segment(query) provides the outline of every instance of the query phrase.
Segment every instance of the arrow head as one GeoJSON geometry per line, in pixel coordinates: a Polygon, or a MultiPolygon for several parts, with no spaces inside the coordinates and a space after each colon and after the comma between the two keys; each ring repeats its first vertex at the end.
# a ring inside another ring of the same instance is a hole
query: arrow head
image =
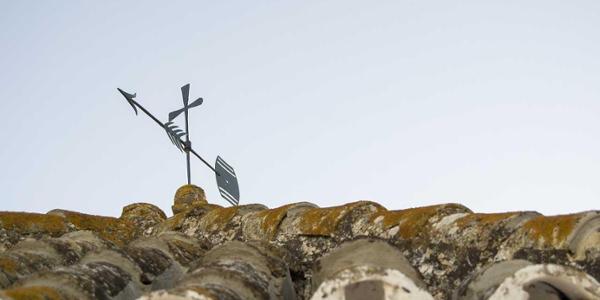
{"type": "Polygon", "coordinates": [[[137,108],[135,107],[133,99],[134,98],[136,97],[136,93],[132,94],[128,93],[124,91],[119,88],[117,88],[120,93],[124,96],[127,101],[132,107],[136,115],[138,114],[137,108]]]}

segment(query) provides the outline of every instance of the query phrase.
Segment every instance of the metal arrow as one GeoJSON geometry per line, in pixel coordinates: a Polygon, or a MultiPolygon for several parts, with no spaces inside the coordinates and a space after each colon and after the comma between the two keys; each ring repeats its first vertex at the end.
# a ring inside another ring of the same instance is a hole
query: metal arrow
{"type": "MultiPolygon", "coordinates": [[[[119,88],[117,88],[120,93],[125,97],[128,102],[133,108],[137,115],[136,107],[142,111],[158,124],[162,128],[167,131],[171,128],[167,126],[169,125],[164,124],[141,105],[136,101],[132,98],[136,98],[136,94],[130,94],[124,91],[119,88]]],[[[208,167],[218,176],[222,176],[215,170],[216,169],[212,166],[197,153],[193,148],[189,147],[189,152],[190,152],[204,163],[208,167]]],[[[185,145],[185,141],[178,137],[177,140],[180,144],[185,145]]],[[[172,122],[168,122],[168,124],[172,122]]]]}
{"type": "Polygon", "coordinates": [[[189,84],[181,87],[184,107],[169,114],[169,122],[163,123],[135,100],[136,94],[130,94],[118,88],[118,90],[125,98],[132,107],[137,116],[138,112],[138,108],[156,122],[159,126],[165,130],[172,143],[181,151],[186,151],[187,174],[188,184],[191,184],[190,153],[199,159],[215,173],[218,187],[221,196],[232,205],[239,205],[239,189],[237,177],[233,168],[228,164],[218,155],[214,167],[205,160],[192,148],[189,136],[188,109],[194,107],[201,105],[203,101],[200,97],[189,105],[189,84]],[[172,121],[183,112],[185,116],[185,132],[172,122],[172,121]],[[185,136],[185,140],[181,139],[185,136]]]}

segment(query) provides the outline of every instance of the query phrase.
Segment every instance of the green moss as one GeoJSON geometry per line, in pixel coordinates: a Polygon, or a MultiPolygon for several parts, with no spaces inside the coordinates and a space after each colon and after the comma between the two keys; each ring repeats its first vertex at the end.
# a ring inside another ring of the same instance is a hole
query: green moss
{"type": "Polygon", "coordinates": [[[68,231],[64,219],[59,216],[50,215],[33,213],[15,212],[0,212],[0,226],[5,229],[15,231],[20,234],[43,233],[52,236],[60,236],[68,231]]]}

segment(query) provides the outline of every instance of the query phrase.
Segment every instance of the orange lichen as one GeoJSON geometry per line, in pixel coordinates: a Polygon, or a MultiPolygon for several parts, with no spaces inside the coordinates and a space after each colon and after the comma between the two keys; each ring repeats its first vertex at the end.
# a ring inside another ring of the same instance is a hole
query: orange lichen
{"type": "Polygon", "coordinates": [[[4,272],[10,273],[12,274],[16,272],[19,267],[18,263],[13,259],[9,257],[2,256],[1,258],[0,256],[0,270],[4,272]]]}
{"type": "Polygon", "coordinates": [[[101,237],[114,243],[119,246],[123,246],[137,236],[138,234],[133,224],[127,221],[116,218],[110,217],[91,215],[73,212],[61,211],[62,214],[68,222],[74,225],[77,230],[89,230],[96,233],[101,237]]]}
{"type": "Polygon", "coordinates": [[[261,219],[261,228],[265,234],[271,240],[277,233],[279,226],[290,208],[297,204],[289,204],[277,208],[260,211],[256,213],[255,218],[261,219]]]}
{"type": "Polygon", "coordinates": [[[205,193],[203,189],[197,186],[193,185],[183,185],[176,191],[174,199],[174,204],[172,207],[173,214],[177,214],[183,212],[191,206],[195,204],[207,204],[205,193]]]}
{"type": "Polygon", "coordinates": [[[398,236],[406,239],[412,238],[423,232],[423,228],[427,225],[429,220],[433,217],[438,215],[442,212],[446,215],[459,212],[469,212],[471,211],[461,205],[455,204],[444,204],[442,205],[436,205],[393,211],[381,211],[376,213],[371,216],[371,221],[382,218],[381,222],[384,229],[388,229],[395,226],[399,226],[398,236]]]}
{"type": "Polygon", "coordinates": [[[13,230],[21,234],[42,233],[52,236],[60,236],[68,231],[64,219],[59,216],[50,215],[33,213],[15,212],[0,212],[0,227],[9,230],[13,230]]]}
{"type": "Polygon", "coordinates": [[[174,204],[183,203],[187,203],[198,202],[207,203],[204,190],[198,186],[192,185],[184,185],[179,188],[176,192],[174,199],[174,204]]]}
{"type": "Polygon", "coordinates": [[[222,208],[221,206],[212,204],[195,204],[189,206],[184,210],[163,221],[159,226],[158,231],[176,231],[181,230],[184,223],[188,218],[201,218],[209,212],[213,210],[222,208]]]}
{"type": "Polygon", "coordinates": [[[353,210],[362,206],[369,205],[375,205],[381,209],[385,209],[378,204],[367,201],[359,201],[344,205],[325,208],[313,208],[305,210],[299,217],[299,230],[301,234],[308,235],[318,235],[327,236],[334,233],[340,220],[347,214],[353,210]]]}
{"type": "Polygon", "coordinates": [[[205,214],[203,218],[202,217],[202,222],[205,226],[207,230],[214,231],[219,231],[225,228],[234,216],[239,212],[240,206],[234,206],[230,207],[222,208],[223,207],[216,208],[205,214]]]}
{"type": "Polygon", "coordinates": [[[159,231],[175,231],[180,229],[186,217],[184,213],[179,213],[167,219],[160,224],[159,231]]]}
{"type": "Polygon", "coordinates": [[[146,216],[155,217],[162,220],[166,219],[165,213],[158,207],[152,204],[146,203],[134,203],[126,206],[122,209],[121,219],[129,219],[140,216],[146,216]]]}
{"type": "Polygon", "coordinates": [[[412,238],[423,232],[423,228],[427,225],[430,219],[443,213],[444,216],[454,213],[465,212],[471,212],[469,209],[459,204],[450,203],[448,204],[435,205],[411,208],[401,210],[389,211],[381,211],[376,213],[371,216],[371,223],[378,219],[381,219],[383,229],[389,229],[395,226],[398,226],[398,235],[403,238],[406,239],[412,238]]]}
{"type": "Polygon", "coordinates": [[[583,214],[571,214],[567,215],[549,216],[550,217],[542,216],[536,217],[530,220],[523,225],[523,228],[530,237],[546,246],[561,246],[565,242],[576,226],[579,219],[583,217],[583,214]]]}
{"type": "Polygon", "coordinates": [[[30,286],[28,287],[21,287],[5,290],[3,291],[5,295],[15,300],[58,300],[63,299],[59,292],[52,288],[43,286],[30,286]]]}
{"type": "Polygon", "coordinates": [[[493,213],[487,214],[485,213],[469,214],[461,218],[456,221],[456,225],[459,227],[466,227],[474,224],[477,226],[485,226],[497,224],[497,223],[510,218],[516,216],[520,214],[519,212],[508,212],[506,213],[493,213]]]}

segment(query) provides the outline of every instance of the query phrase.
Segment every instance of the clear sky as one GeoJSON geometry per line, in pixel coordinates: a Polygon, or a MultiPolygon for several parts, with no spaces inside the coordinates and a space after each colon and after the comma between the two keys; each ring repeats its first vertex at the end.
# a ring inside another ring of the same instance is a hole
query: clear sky
{"type": "MultiPolygon", "coordinates": [[[[142,115],[136,117],[116,88],[137,93],[139,102],[162,119],[181,106],[180,86],[191,82],[191,98],[204,97],[204,104],[190,111],[193,147],[212,163],[219,154],[234,166],[239,178],[242,203],[261,203],[271,207],[306,200],[325,207],[360,200],[374,200],[392,210],[455,201],[481,213],[532,209],[549,215],[600,208],[600,1],[178,1],[0,1],[0,205],[0,210],[44,212],[57,208],[118,217],[123,206],[135,202],[153,202],[170,215],[174,191],[185,182],[185,159],[153,121],[142,115]]],[[[205,189],[210,202],[224,205],[210,170],[195,159],[192,170],[193,182],[205,189]]]]}

